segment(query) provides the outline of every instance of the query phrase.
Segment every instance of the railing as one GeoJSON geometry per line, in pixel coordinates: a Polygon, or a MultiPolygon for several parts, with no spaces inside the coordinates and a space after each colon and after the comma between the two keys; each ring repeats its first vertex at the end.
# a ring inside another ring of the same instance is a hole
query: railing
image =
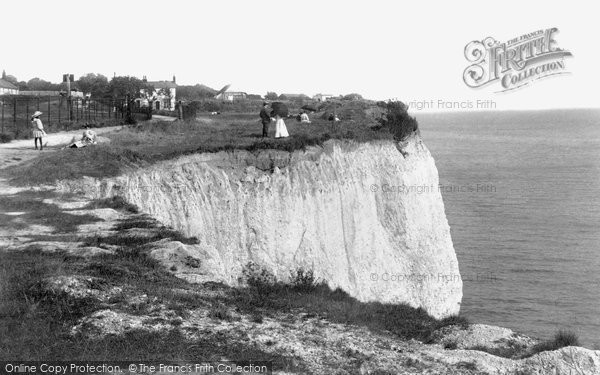
{"type": "Polygon", "coordinates": [[[31,130],[31,117],[36,110],[43,113],[40,117],[44,125],[53,129],[66,130],[86,124],[99,124],[114,119],[118,120],[126,117],[127,105],[126,100],[99,100],[80,98],[69,98],[61,96],[32,96],[2,95],[0,99],[0,132],[4,134],[11,134],[16,137],[31,130]]]}

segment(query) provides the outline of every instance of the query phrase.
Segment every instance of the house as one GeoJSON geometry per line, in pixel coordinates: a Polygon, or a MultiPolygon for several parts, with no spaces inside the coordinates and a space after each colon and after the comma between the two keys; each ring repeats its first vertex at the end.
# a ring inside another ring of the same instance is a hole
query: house
{"type": "Polygon", "coordinates": [[[333,97],[333,95],[329,94],[324,94],[318,93],[320,94],[316,94],[313,96],[313,100],[315,100],[319,102],[325,101],[333,97]]]}
{"type": "Polygon", "coordinates": [[[154,110],[174,110],[176,101],[176,90],[177,86],[176,82],[176,78],[174,75],[172,81],[147,81],[146,76],[143,76],[143,81],[149,85],[154,87],[154,91],[151,93],[145,92],[148,90],[141,90],[142,96],[147,99],[140,98],[136,99],[137,105],[140,106],[148,106],[150,101],[154,110]]]}
{"type": "Polygon", "coordinates": [[[232,102],[236,100],[242,100],[247,98],[247,93],[243,92],[237,92],[227,91],[223,93],[219,95],[218,94],[218,99],[221,99],[226,101],[230,101],[232,102]]]}
{"type": "Polygon", "coordinates": [[[17,86],[16,86],[10,82],[4,79],[0,78],[0,95],[17,95],[19,94],[19,90],[17,86]]]}

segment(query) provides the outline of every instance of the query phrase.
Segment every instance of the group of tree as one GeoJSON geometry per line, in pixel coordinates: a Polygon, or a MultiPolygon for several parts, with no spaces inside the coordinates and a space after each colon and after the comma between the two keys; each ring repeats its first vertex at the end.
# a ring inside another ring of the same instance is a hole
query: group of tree
{"type": "MultiPolygon", "coordinates": [[[[89,73],[80,77],[71,84],[71,89],[80,91],[91,94],[91,98],[99,100],[104,99],[121,99],[128,96],[132,99],[144,96],[144,93],[154,93],[154,87],[136,77],[124,76],[116,76],[109,80],[107,77],[101,74],[89,73]]],[[[38,78],[33,78],[26,82],[18,80],[15,76],[9,75],[3,72],[2,78],[18,87],[20,91],[67,91],[67,84],[63,82],[59,83],[54,83],[38,78]]]]}
{"type": "Polygon", "coordinates": [[[7,74],[4,70],[2,74],[2,79],[13,84],[18,87],[20,91],[59,91],[63,89],[63,87],[61,84],[57,84],[38,78],[33,78],[28,81],[19,81],[15,76],[7,74]]]}
{"type": "MultiPolygon", "coordinates": [[[[131,100],[154,94],[155,88],[150,84],[136,77],[128,76],[115,76],[110,80],[101,74],[88,73],[75,81],[73,86],[77,89],[85,93],[89,93],[93,99],[124,99],[128,97],[131,100]]],[[[167,89],[167,96],[170,94],[167,89]]]]}
{"type": "Polygon", "coordinates": [[[213,98],[218,91],[205,85],[197,84],[195,85],[181,85],[177,86],[177,99],[180,99],[190,101],[194,101],[213,98]]]}

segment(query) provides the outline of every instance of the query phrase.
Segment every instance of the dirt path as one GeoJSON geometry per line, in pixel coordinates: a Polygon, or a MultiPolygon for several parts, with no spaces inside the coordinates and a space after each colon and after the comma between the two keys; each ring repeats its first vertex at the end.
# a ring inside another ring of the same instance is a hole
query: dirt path
{"type": "MultiPolygon", "coordinates": [[[[17,140],[7,143],[0,144],[0,170],[12,166],[25,162],[34,158],[42,153],[53,152],[72,142],[73,137],[80,138],[83,132],[82,128],[77,130],[56,132],[57,133],[49,133],[47,138],[43,142],[48,144],[43,151],[35,150],[33,139],[17,140]]],[[[114,127],[96,128],[92,129],[99,135],[109,132],[122,129],[124,126],[112,126],[114,127]]]]}

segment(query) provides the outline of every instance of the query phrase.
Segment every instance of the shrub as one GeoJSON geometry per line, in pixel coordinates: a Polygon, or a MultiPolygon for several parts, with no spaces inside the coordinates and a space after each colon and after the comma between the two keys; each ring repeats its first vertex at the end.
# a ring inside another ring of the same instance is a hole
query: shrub
{"type": "Polygon", "coordinates": [[[445,318],[444,318],[437,323],[437,325],[436,329],[439,329],[448,326],[457,325],[464,329],[468,328],[469,324],[470,324],[467,318],[462,316],[457,315],[453,315],[445,318]]]}
{"type": "Polygon", "coordinates": [[[0,133],[0,143],[7,143],[12,141],[13,140],[13,136],[9,134],[5,133],[0,133]]]}
{"type": "Polygon", "coordinates": [[[291,283],[294,290],[301,292],[312,292],[318,285],[315,278],[313,270],[306,270],[302,268],[298,268],[295,272],[292,272],[291,279],[291,283]]]}
{"type": "Polygon", "coordinates": [[[136,114],[128,114],[125,118],[125,124],[129,125],[133,125],[137,124],[138,121],[135,115],[136,114]]]}
{"type": "Polygon", "coordinates": [[[232,317],[228,310],[226,306],[222,305],[218,305],[218,306],[212,308],[209,313],[209,317],[213,318],[214,319],[228,321],[232,320],[232,317]]]}
{"type": "Polygon", "coordinates": [[[560,330],[555,334],[554,341],[555,343],[559,348],[569,346],[578,346],[579,344],[579,340],[577,335],[573,332],[572,332],[565,330],[560,330]]]}
{"type": "Polygon", "coordinates": [[[267,294],[274,290],[277,283],[275,276],[269,271],[257,264],[253,262],[248,262],[244,269],[242,271],[242,279],[241,281],[246,283],[250,287],[260,294],[267,294]]]}
{"type": "Polygon", "coordinates": [[[408,113],[408,108],[402,101],[389,101],[387,102],[378,102],[378,105],[386,110],[385,116],[379,119],[378,120],[381,126],[387,128],[393,134],[395,141],[401,141],[415,132],[418,128],[418,124],[415,118],[410,116],[408,113]]]}
{"type": "Polygon", "coordinates": [[[451,342],[447,342],[444,346],[444,349],[450,350],[454,350],[457,349],[458,346],[456,341],[449,341],[451,342]]]}
{"type": "Polygon", "coordinates": [[[579,341],[578,336],[574,333],[566,330],[560,329],[555,335],[553,339],[541,343],[535,346],[533,349],[532,355],[540,352],[547,351],[557,350],[563,347],[570,346],[579,346],[579,341]]]}
{"type": "Polygon", "coordinates": [[[218,101],[210,100],[206,100],[204,101],[193,101],[183,106],[183,115],[184,119],[194,119],[198,113],[203,112],[217,112],[222,110],[222,106],[218,101]]]}

